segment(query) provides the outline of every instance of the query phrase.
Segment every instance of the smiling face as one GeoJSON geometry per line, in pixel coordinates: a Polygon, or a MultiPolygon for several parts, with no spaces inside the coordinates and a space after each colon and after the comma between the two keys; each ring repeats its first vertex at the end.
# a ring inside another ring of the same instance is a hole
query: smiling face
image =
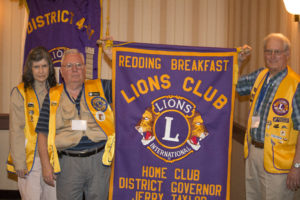
{"type": "Polygon", "coordinates": [[[47,79],[49,75],[49,66],[47,61],[45,60],[47,59],[43,59],[39,61],[33,61],[32,64],[32,72],[34,80],[40,82],[40,83],[44,83],[47,79]]]}
{"type": "Polygon", "coordinates": [[[61,68],[60,68],[62,76],[66,84],[77,84],[81,86],[85,79],[85,68],[84,61],[79,53],[69,53],[71,54],[67,54],[64,58],[61,68]]]}
{"type": "Polygon", "coordinates": [[[289,51],[289,50],[285,48],[284,43],[284,42],[281,38],[277,37],[270,37],[267,41],[265,46],[264,53],[264,58],[266,67],[270,70],[270,74],[274,76],[275,75],[279,72],[285,69],[287,66],[288,61],[290,52],[289,51]]]}

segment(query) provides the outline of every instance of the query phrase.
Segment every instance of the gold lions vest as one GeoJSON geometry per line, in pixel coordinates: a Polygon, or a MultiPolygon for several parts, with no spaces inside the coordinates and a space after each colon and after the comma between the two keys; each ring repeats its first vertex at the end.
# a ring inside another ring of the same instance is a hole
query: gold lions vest
{"type": "MultiPolygon", "coordinates": [[[[114,118],[113,113],[107,101],[102,87],[101,80],[98,79],[94,80],[89,80],[85,81],[84,90],[84,95],[85,101],[89,110],[96,122],[106,135],[108,139],[114,136],[115,132],[114,127],[114,118]]],[[[50,99],[50,111],[49,124],[48,147],[48,151],[51,165],[52,165],[55,173],[60,172],[60,168],[58,156],[57,151],[55,144],[56,128],[56,112],[59,105],[61,95],[65,86],[61,85],[50,89],[49,95],[50,99]]]]}
{"type": "MultiPolygon", "coordinates": [[[[298,85],[300,81],[300,76],[298,75],[288,66],[288,71],[286,77],[283,78],[277,90],[270,106],[265,129],[264,150],[264,167],[267,172],[272,173],[288,173],[292,165],[297,141],[298,131],[293,129],[292,114],[293,110],[292,105],[292,101],[298,85]]],[[[249,152],[249,148],[251,141],[250,131],[252,115],[254,111],[255,103],[257,100],[269,69],[261,71],[256,80],[251,92],[251,104],[244,144],[244,155],[247,159],[249,152]]]]}
{"type": "MultiPolygon", "coordinates": [[[[29,174],[32,168],[35,156],[35,153],[37,141],[37,134],[35,131],[35,127],[36,127],[39,116],[39,106],[38,99],[36,95],[34,90],[31,88],[27,88],[25,93],[24,84],[25,83],[20,83],[17,88],[22,96],[24,100],[25,122],[24,132],[25,136],[26,144],[25,148],[26,154],[26,163],[29,174]]],[[[13,163],[10,153],[8,158],[7,165],[7,170],[14,173],[16,172],[13,163]]]]}

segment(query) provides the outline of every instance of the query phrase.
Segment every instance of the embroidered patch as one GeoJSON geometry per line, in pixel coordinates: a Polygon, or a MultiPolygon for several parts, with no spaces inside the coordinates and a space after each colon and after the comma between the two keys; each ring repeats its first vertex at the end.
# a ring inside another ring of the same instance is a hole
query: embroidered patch
{"type": "Polygon", "coordinates": [[[28,107],[34,107],[34,103],[29,102],[28,105],[28,107]]]}
{"type": "Polygon", "coordinates": [[[89,92],[88,95],[91,96],[100,96],[100,92],[89,92]]]}
{"type": "Polygon", "coordinates": [[[278,122],[289,123],[289,118],[278,117],[274,117],[273,120],[274,122],[278,122]]]}
{"type": "Polygon", "coordinates": [[[276,128],[279,128],[279,124],[276,124],[272,127],[276,128]]]}
{"type": "Polygon", "coordinates": [[[106,100],[104,98],[100,97],[94,97],[91,101],[91,103],[93,107],[94,108],[98,111],[106,112],[105,111],[107,110],[108,104],[106,100]]]}
{"type": "Polygon", "coordinates": [[[274,138],[282,140],[283,138],[279,136],[271,134],[271,137],[274,138]]]}
{"type": "Polygon", "coordinates": [[[170,96],[162,96],[152,101],[150,106],[146,108],[140,119],[134,127],[140,136],[142,145],[160,159],[166,162],[172,163],[178,161],[195,152],[200,151],[200,147],[205,148],[202,142],[205,140],[209,133],[204,124],[204,121],[200,112],[196,110],[196,105],[188,99],[178,96],[168,95],[170,96]]]}
{"type": "Polygon", "coordinates": [[[278,115],[286,115],[288,113],[289,109],[289,102],[285,99],[282,98],[275,100],[272,106],[274,113],[278,115]]]}
{"type": "Polygon", "coordinates": [[[282,136],[286,136],[286,131],[282,130],[280,132],[281,137],[282,136]]]}
{"type": "Polygon", "coordinates": [[[105,119],[105,114],[101,111],[97,111],[96,114],[96,119],[99,121],[104,121],[105,119]]]}
{"type": "Polygon", "coordinates": [[[283,129],[287,129],[287,126],[283,125],[282,128],[283,129]]]}

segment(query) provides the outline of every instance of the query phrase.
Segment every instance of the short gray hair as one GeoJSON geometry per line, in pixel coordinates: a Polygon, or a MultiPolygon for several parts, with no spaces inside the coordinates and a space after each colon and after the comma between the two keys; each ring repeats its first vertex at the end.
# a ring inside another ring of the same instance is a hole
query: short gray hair
{"type": "Polygon", "coordinates": [[[65,51],[64,52],[64,53],[61,60],[61,62],[62,64],[64,60],[67,55],[72,54],[79,54],[81,57],[84,65],[85,63],[85,61],[83,53],[82,53],[77,49],[69,49],[65,51]]]}
{"type": "Polygon", "coordinates": [[[269,39],[272,38],[277,38],[282,40],[283,41],[284,49],[285,51],[290,50],[290,48],[291,44],[289,39],[281,33],[271,33],[265,37],[264,40],[264,50],[266,47],[266,45],[269,39]]]}

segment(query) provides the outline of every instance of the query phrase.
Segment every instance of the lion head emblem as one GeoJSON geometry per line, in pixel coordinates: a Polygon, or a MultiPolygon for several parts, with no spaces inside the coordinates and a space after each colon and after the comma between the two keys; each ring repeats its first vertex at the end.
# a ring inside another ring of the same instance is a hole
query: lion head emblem
{"type": "Polygon", "coordinates": [[[145,145],[149,144],[149,143],[155,139],[154,135],[153,134],[153,124],[156,116],[152,111],[150,107],[146,109],[142,116],[141,120],[136,124],[135,129],[143,136],[142,140],[142,144],[145,145]]]}
{"type": "Polygon", "coordinates": [[[191,133],[190,137],[187,142],[193,149],[197,151],[200,147],[200,141],[204,139],[209,134],[205,126],[202,118],[200,114],[201,113],[196,112],[194,116],[190,119],[191,129],[192,130],[191,133]]]}
{"type": "MultiPolygon", "coordinates": [[[[201,113],[196,112],[194,116],[189,119],[189,121],[191,129],[191,133],[187,141],[187,142],[196,152],[200,147],[200,141],[204,139],[209,134],[205,126],[202,118],[200,114],[201,113]]],[[[136,124],[135,129],[141,134],[142,138],[142,141],[141,139],[143,145],[147,145],[155,139],[155,137],[153,133],[153,126],[157,116],[152,110],[151,107],[150,107],[145,110],[145,111],[142,116],[141,120],[136,124]]]]}

